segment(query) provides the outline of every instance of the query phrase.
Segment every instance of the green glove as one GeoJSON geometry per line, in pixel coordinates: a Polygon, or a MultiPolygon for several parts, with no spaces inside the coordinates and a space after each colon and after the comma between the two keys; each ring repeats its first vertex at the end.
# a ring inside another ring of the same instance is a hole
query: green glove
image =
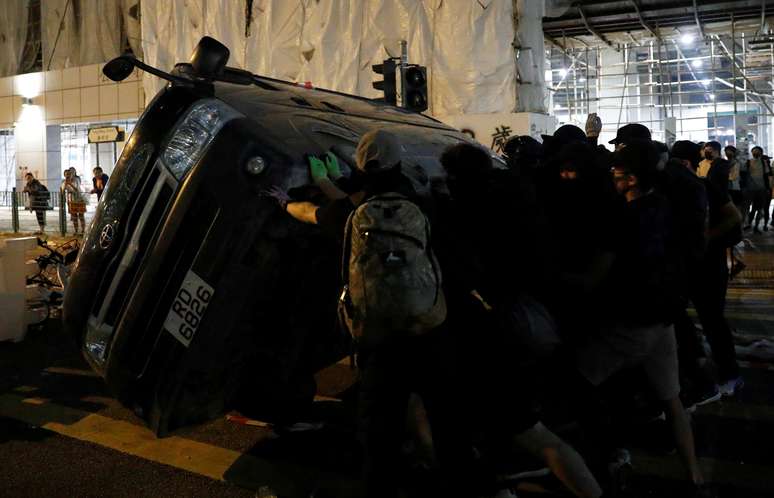
{"type": "Polygon", "coordinates": [[[316,182],[327,178],[328,172],[326,165],[322,160],[315,156],[309,154],[308,158],[310,173],[314,182],[316,182]]]}
{"type": "Polygon", "coordinates": [[[327,152],[324,158],[325,162],[325,166],[328,174],[331,178],[336,179],[340,178],[342,175],[338,160],[336,156],[331,152],[327,152]]]}

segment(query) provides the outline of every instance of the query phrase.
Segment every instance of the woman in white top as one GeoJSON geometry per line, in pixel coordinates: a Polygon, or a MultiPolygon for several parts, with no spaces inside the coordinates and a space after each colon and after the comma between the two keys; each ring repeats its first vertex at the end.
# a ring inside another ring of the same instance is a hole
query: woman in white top
{"type": "Polygon", "coordinates": [[[70,215],[76,235],[81,234],[85,231],[85,222],[86,200],[81,188],[81,182],[74,167],[72,167],[65,171],[65,179],[61,186],[61,191],[64,192],[70,215]],[[80,225],[80,233],[79,230],[79,223],[80,225]]]}

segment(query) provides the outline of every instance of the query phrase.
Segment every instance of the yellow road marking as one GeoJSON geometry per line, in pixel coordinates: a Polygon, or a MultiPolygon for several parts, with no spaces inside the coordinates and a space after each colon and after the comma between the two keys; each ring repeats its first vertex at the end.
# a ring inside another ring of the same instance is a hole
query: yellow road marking
{"type": "Polygon", "coordinates": [[[58,374],[71,375],[93,377],[99,377],[99,375],[94,372],[90,370],[78,369],[63,367],[49,367],[45,369],[44,368],[44,372],[58,374]]]}
{"type": "Polygon", "coordinates": [[[232,450],[175,436],[159,439],[149,429],[123,421],[51,403],[35,406],[27,405],[27,398],[13,394],[1,394],[0,399],[0,415],[18,420],[72,438],[88,442],[151,461],[171,466],[216,480],[222,480],[253,489],[267,484],[280,495],[297,496],[309,492],[308,487],[315,482],[342,481],[330,473],[284,461],[276,463],[232,450]]]}
{"type": "MultiPolygon", "coordinates": [[[[774,323],[774,314],[749,313],[733,312],[726,312],[724,316],[728,319],[745,320],[770,321],[774,323]]],[[[688,312],[689,316],[693,317],[697,316],[695,309],[689,309],[688,312]]]]}
{"type": "Polygon", "coordinates": [[[33,392],[39,389],[38,388],[38,387],[33,386],[29,386],[23,385],[24,386],[19,386],[13,389],[15,392],[26,393],[33,392]]]}
{"type": "Polygon", "coordinates": [[[47,403],[51,400],[48,399],[35,397],[30,397],[32,398],[26,398],[22,399],[22,402],[27,404],[36,405],[42,405],[47,403]]]}

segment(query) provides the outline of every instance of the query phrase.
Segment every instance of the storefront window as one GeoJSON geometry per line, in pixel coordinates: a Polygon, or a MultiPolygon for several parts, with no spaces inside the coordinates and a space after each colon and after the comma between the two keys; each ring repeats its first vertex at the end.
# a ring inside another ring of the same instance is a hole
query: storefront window
{"type": "MultiPolygon", "coordinates": [[[[16,177],[15,173],[16,167],[16,153],[15,138],[12,129],[0,129],[0,196],[6,197],[6,192],[10,192],[16,185],[16,177]]],[[[0,199],[0,204],[2,204],[4,199],[0,199]]]]}
{"type": "Polygon", "coordinates": [[[61,126],[61,158],[62,172],[71,167],[75,167],[77,174],[83,178],[91,178],[93,167],[100,166],[106,174],[110,175],[116,160],[120,155],[125,142],[93,144],[88,143],[88,130],[95,127],[110,126],[116,126],[125,131],[126,140],[131,135],[137,120],[124,120],[115,122],[99,123],[89,123],[66,125],[61,126]]]}

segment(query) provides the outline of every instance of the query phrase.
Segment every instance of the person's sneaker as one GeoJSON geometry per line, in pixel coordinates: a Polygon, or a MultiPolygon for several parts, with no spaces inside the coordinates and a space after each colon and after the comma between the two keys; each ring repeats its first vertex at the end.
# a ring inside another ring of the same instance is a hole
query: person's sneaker
{"type": "Polygon", "coordinates": [[[745,231],[746,231],[750,229],[751,229],[751,225],[749,224],[748,224],[743,227],[744,232],[745,231]]]}
{"type": "Polygon", "coordinates": [[[744,387],[744,379],[740,376],[722,383],[718,386],[720,393],[724,396],[732,396],[744,387]]]}
{"type": "Polygon", "coordinates": [[[753,233],[756,234],[760,234],[762,233],[760,229],[756,226],[755,228],[754,226],[753,233]]]}
{"type": "Polygon", "coordinates": [[[695,412],[696,408],[719,400],[722,398],[722,394],[716,385],[703,391],[695,391],[687,393],[684,402],[685,408],[688,413],[692,413],[695,412]]]}
{"type": "Polygon", "coordinates": [[[521,471],[511,474],[504,474],[497,477],[498,482],[504,482],[522,480],[539,477],[544,477],[550,474],[549,468],[545,467],[541,467],[531,470],[527,470],[521,471]]]}
{"type": "Polygon", "coordinates": [[[768,231],[768,225],[763,224],[765,225],[763,225],[763,230],[764,232],[768,231]]]}
{"type": "Polygon", "coordinates": [[[500,490],[495,494],[493,498],[518,498],[514,491],[515,490],[513,490],[509,488],[505,488],[500,490]]]}
{"type": "Polygon", "coordinates": [[[732,279],[742,272],[746,267],[746,264],[740,261],[735,264],[734,265],[729,275],[729,278],[732,279]]]}

